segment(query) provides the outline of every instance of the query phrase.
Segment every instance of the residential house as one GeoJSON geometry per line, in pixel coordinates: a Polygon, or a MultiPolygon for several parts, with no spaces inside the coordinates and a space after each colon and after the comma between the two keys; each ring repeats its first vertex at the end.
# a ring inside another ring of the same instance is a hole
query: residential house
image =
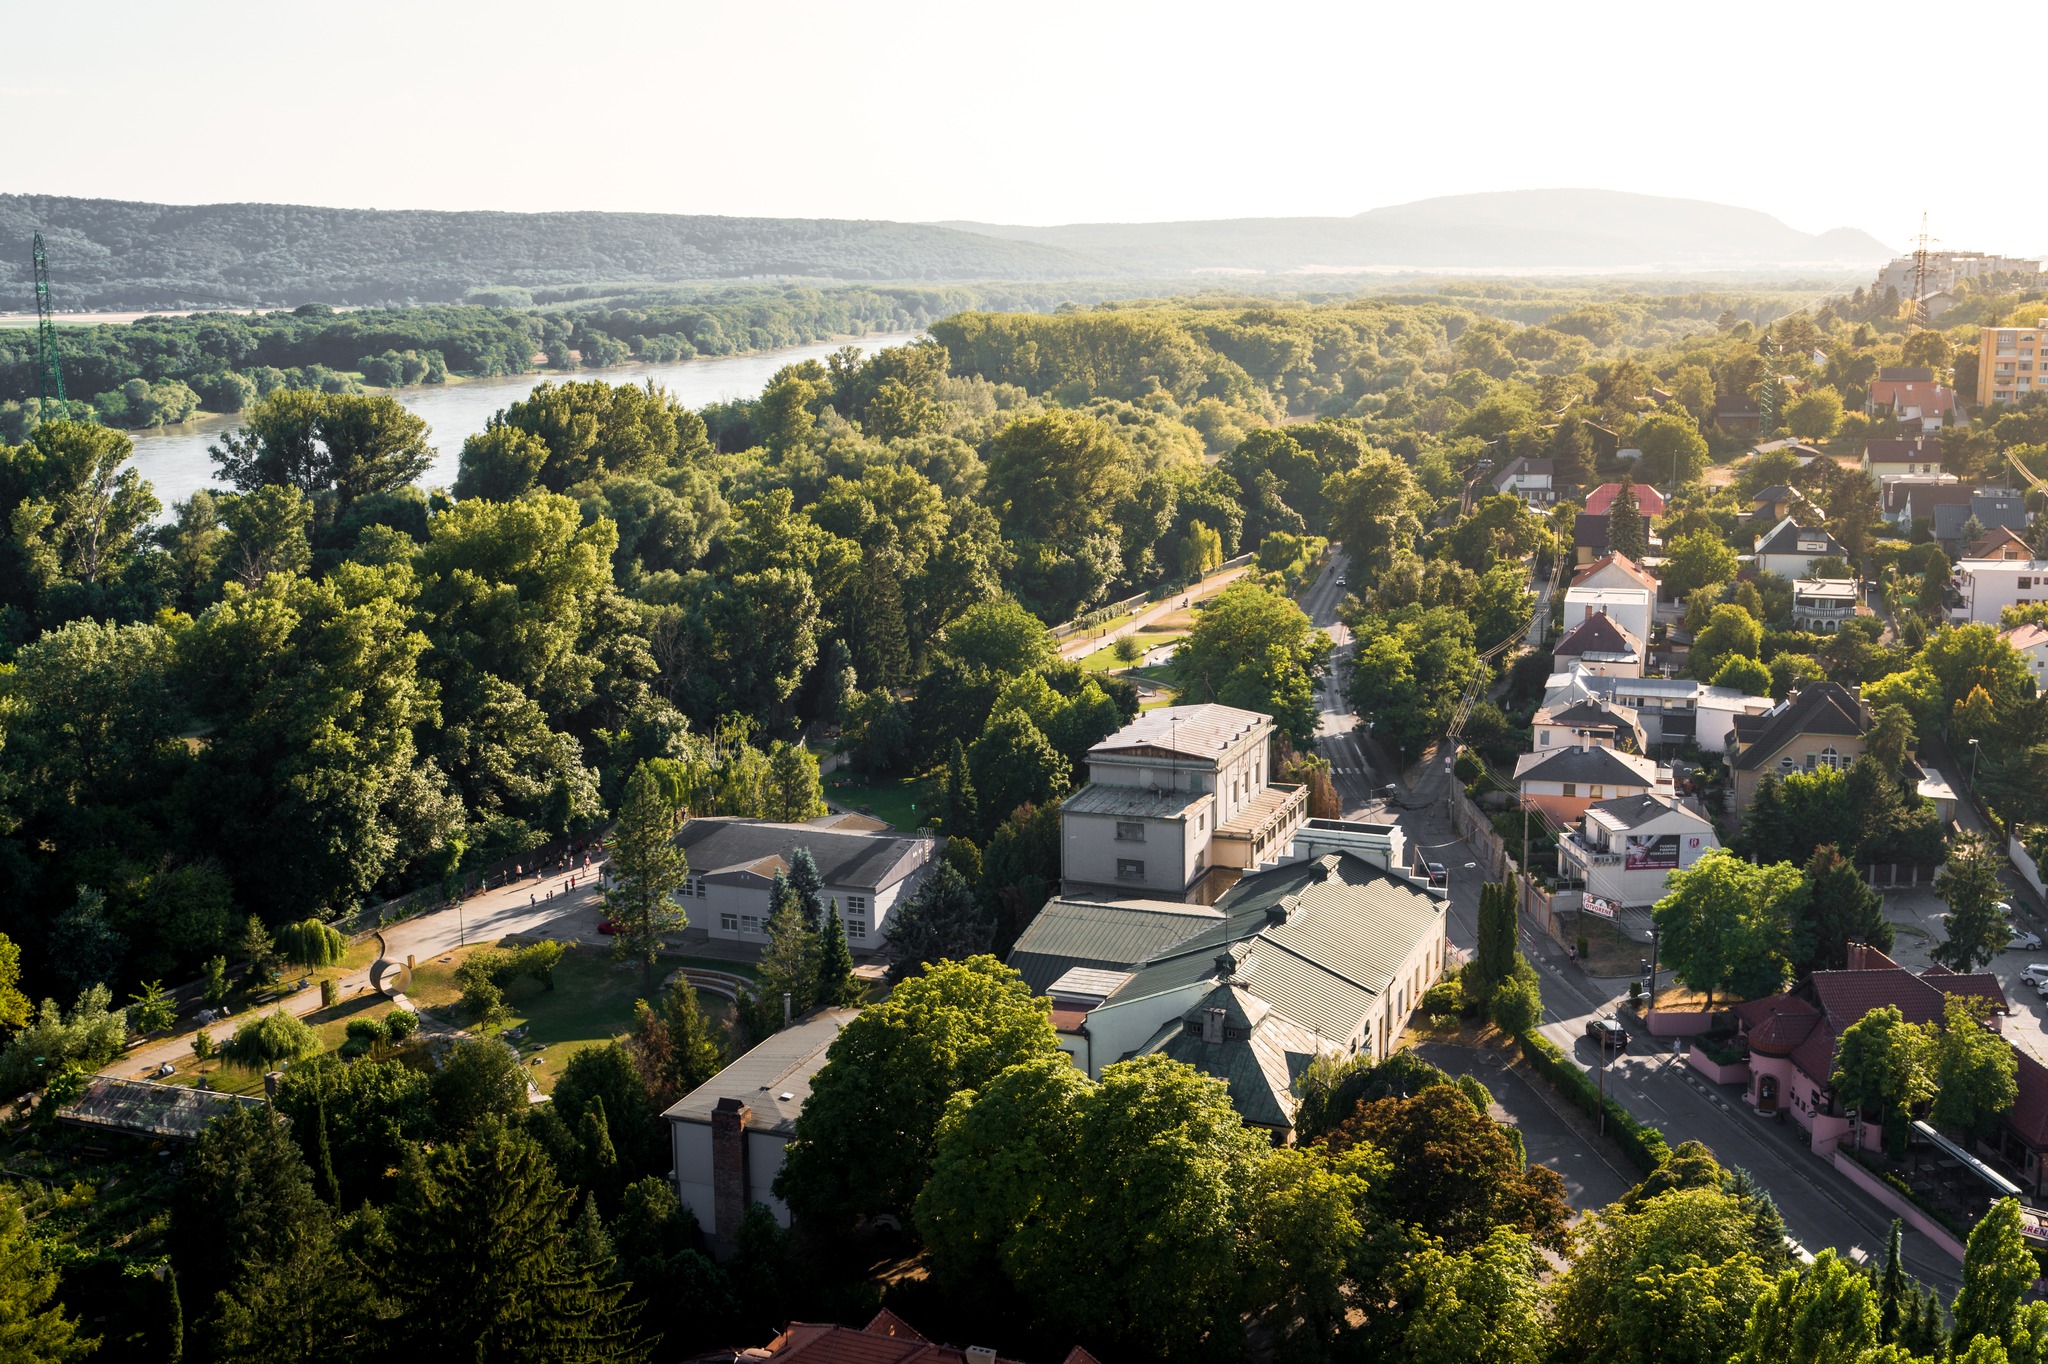
{"type": "Polygon", "coordinates": [[[1952,559],[1960,557],[1968,541],[1981,537],[1983,532],[1998,529],[2024,531],[2030,521],[2023,492],[2008,488],[1978,488],[1972,490],[1967,503],[1952,503],[1936,506],[1933,510],[1931,530],[1935,539],[1952,559]]]}
{"type": "Polygon", "coordinates": [[[1977,400],[1979,406],[1989,406],[1995,403],[2016,403],[2048,387],[2048,319],[2042,319],[2033,327],[1980,328],[1977,400]]]}
{"type": "Polygon", "coordinates": [[[766,944],[770,889],[776,871],[786,872],[797,849],[808,849],[820,872],[828,902],[837,904],[850,947],[858,955],[880,949],[893,909],[913,892],[933,867],[940,840],[931,836],[902,834],[861,817],[829,816],[805,824],[718,816],[689,819],[675,838],[691,869],[681,898],[694,926],[703,928],[714,938],[754,944],[766,944]]]}
{"type": "Polygon", "coordinates": [[[1563,624],[1568,631],[1594,615],[1610,615],[1633,637],[1644,640],[1650,634],[1656,603],[1656,590],[1638,587],[1571,586],[1564,595],[1563,624]]]}
{"type": "Polygon", "coordinates": [[[1703,750],[1716,753],[1729,747],[1735,716],[1761,714],[1776,704],[1771,698],[1748,695],[1735,688],[1717,687],[1688,678],[1601,676],[1580,665],[1558,672],[1547,680],[1543,706],[1555,709],[1590,696],[1631,709],[1639,719],[1649,751],[1660,752],[1694,743],[1703,750]]]}
{"type": "Polygon", "coordinates": [[[1734,720],[1735,753],[1731,759],[1738,813],[1746,811],[1765,772],[1783,776],[1825,768],[1847,769],[1865,749],[1865,738],[1871,722],[1868,710],[1860,698],[1836,682],[1824,681],[1807,685],[1761,715],[1737,715],[1734,720]]]}
{"type": "Polygon", "coordinates": [[[1534,751],[1518,757],[1515,777],[1523,805],[1541,811],[1558,824],[1577,821],[1590,805],[1604,800],[1649,794],[1670,788],[1670,774],[1649,758],[1607,747],[1584,744],[1577,747],[1534,751]]]}
{"type": "Polygon", "coordinates": [[[1922,477],[1890,476],[1880,481],[1880,506],[1884,520],[1909,530],[1917,519],[1928,520],[1930,534],[1936,508],[1945,505],[1968,505],[1973,490],[1951,474],[1922,477]]]}
{"type": "Polygon", "coordinates": [[[1814,560],[1824,558],[1846,559],[1846,552],[1827,530],[1800,527],[1787,515],[1769,531],[1754,540],[1755,567],[1759,570],[1794,580],[1810,576],[1814,560]]]}
{"type": "Polygon", "coordinates": [[[1861,603],[1861,591],[1858,583],[1851,579],[1813,579],[1801,578],[1793,583],[1792,617],[1795,630],[1829,635],[1839,631],[1843,623],[1859,614],[1871,614],[1861,603]]]}
{"type": "Polygon", "coordinates": [[[1720,845],[1712,821],[1667,794],[1645,794],[1598,802],[1588,807],[1577,826],[1559,840],[1559,878],[1565,883],[1582,891],[1582,907],[1588,912],[1612,919],[1619,910],[1646,907],[1664,896],[1669,872],[1688,868],[1720,845]]]}
{"type": "Polygon", "coordinates": [[[1062,804],[1062,882],[1064,895],[1211,902],[1241,874],[1280,859],[1307,815],[1307,787],[1269,782],[1273,721],[1262,714],[1219,705],[1166,706],[1149,712],[1088,750],[1089,781],[1062,804]]]}
{"type": "Polygon", "coordinates": [[[1020,937],[1009,958],[1031,987],[1050,996],[1056,1033],[1078,1067],[1095,1078],[1113,1061],[1154,1053],[1169,1055],[1225,1080],[1240,1115],[1284,1141],[1297,1106],[1293,1083],[1316,1055],[1385,1057],[1425,990],[1441,979],[1451,956],[1444,894],[1347,852],[1327,852],[1246,874],[1211,907],[1089,902],[1065,897],[1049,902],[1020,937]]]}
{"type": "Polygon", "coordinates": [[[1751,522],[1768,527],[1774,527],[1804,507],[1806,500],[1799,492],[1783,485],[1773,485],[1758,491],[1752,498],[1751,522]]]}
{"type": "Polygon", "coordinates": [[[790,1211],[772,1189],[815,1075],[825,1066],[829,1046],[860,1010],[835,1008],[816,1011],[761,1042],[665,1111],[671,1142],[674,1180],[680,1201],[715,1245],[730,1248],[747,1209],[754,1203],[765,1204],[783,1227],[790,1225],[790,1211]]]}
{"type": "Polygon", "coordinates": [[[1488,481],[1493,494],[1510,493],[1520,498],[1533,508],[1546,509],[1555,504],[1557,492],[1553,484],[1554,460],[1517,457],[1488,481]]]}
{"type": "Polygon", "coordinates": [[[1951,611],[1951,621],[1999,624],[2005,607],[2048,601],[2048,559],[1961,559],[1954,564],[1952,581],[1963,603],[1951,611]]]}
{"type": "Polygon", "coordinates": [[[1870,415],[1886,414],[1897,420],[1903,430],[1917,434],[1933,434],[1956,417],[1956,396],[1954,390],[1934,380],[1931,370],[1920,368],[1884,368],[1869,387],[1865,410],[1870,415]]]}
{"type": "MultiPolygon", "coordinates": [[[[1744,1101],[1765,1115],[1787,1110],[1808,1134],[1815,1155],[1831,1155],[1844,1140],[1874,1150],[1883,1139],[1879,1125],[1847,1110],[1833,1090],[1832,1075],[1839,1036],[1874,1010],[1894,1006],[1908,1022],[1922,1025],[1941,1022],[1948,996],[1985,1000],[1992,1008],[1986,1023],[1996,1032],[2010,1007],[1996,974],[1956,974],[1938,966],[1917,974],[1906,970],[1873,946],[1851,945],[1846,969],[1815,971],[1785,993],[1738,1004],[1734,1011],[1749,1053],[1744,1101]]],[[[2022,1050],[2017,1053],[2021,1094],[1998,1142],[2001,1150],[2016,1152],[2027,1176],[2038,1184],[2042,1173],[2038,1148],[2030,1149],[2024,1137],[2016,1145],[2006,1139],[2048,1113],[2048,1074],[2022,1050]]]]}
{"type": "Polygon", "coordinates": [[[1896,439],[1871,439],[1864,442],[1860,459],[1860,467],[1864,473],[1879,479],[1891,476],[1932,475],[1942,473],[1942,446],[1939,439],[1930,437],[1912,437],[1896,439]]]}
{"type": "Polygon", "coordinates": [[[1570,628],[1553,648],[1553,655],[1560,667],[1579,665],[1598,675],[1638,677],[1642,675],[1646,656],[1644,643],[1610,615],[1597,613],[1588,616],[1570,628]]]}
{"type": "Polygon", "coordinates": [[[2001,636],[2025,662],[2030,676],[2035,679],[2037,694],[2048,694],[2048,630],[2038,624],[2028,623],[2002,632],[2001,636]]]}
{"type": "Polygon", "coordinates": [[[1532,720],[1533,752],[1586,745],[1615,748],[1632,753],[1644,753],[1647,743],[1640,720],[1632,709],[1589,697],[1574,700],[1558,708],[1539,707],[1532,720]]]}
{"type": "Polygon", "coordinates": [[[1740,392],[1717,396],[1714,417],[1716,425],[1724,432],[1754,434],[1761,429],[1761,413],[1754,399],[1740,392]]]}
{"type": "MultiPolygon", "coordinates": [[[[766,1346],[716,1355],[719,1360],[731,1359],[736,1364],[860,1364],[1017,1364],[992,1349],[934,1344],[894,1314],[884,1308],[863,1328],[827,1323],[792,1322],[766,1346]]],[[[1093,1355],[1078,1345],[1064,1357],[1063,1364],[1097,1364],[1093,1355]]]]}
{"type": "Polygon", "coordinates": [[[2026,560],[2035,557],[2033,547],[2014,529],[2001,526],[1990,530],[1966,547],[1963,554],[1957,557],[1972,559],[2026,560]]]}
{"type": "MultiPolygon", "coordinates": [[[[1640,512],[1647,517],[1663,516],[1667,510],[1665,497],[1653,486],[1636,481],[1631,487],[1640,512]]],[[[1587,497],[1584,511],[1589,515],[1606,517],[1622,486],[1618,481],[1598,485],[1587,497]]]]}

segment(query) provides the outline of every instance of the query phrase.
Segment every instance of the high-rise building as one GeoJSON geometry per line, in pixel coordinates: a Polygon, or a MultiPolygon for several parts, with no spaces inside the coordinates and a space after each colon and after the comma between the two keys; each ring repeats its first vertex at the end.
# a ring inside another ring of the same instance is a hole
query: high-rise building
{"type": "Polygon", "coordinates": [[[2048,339],[2048,318],[2031,327],[1985,327],[1980,330],[1979,361],[1976,400],[1979,405],[2017,402],[2036,392],[2048,390],[2048,350],[2043,349],[2043,342],[2048,339]]]}

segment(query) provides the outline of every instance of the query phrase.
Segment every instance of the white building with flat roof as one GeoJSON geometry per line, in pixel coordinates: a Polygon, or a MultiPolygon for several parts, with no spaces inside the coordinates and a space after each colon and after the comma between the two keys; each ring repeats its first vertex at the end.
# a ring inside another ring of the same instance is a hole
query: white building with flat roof
{"type": "Polygon", "coordinates": [[[1989,559],[1961,559],[1954,564],[1952,581],[1963,602],[1950,612],[1953,623],[1982,623],[1998,625],[2005,607],[2048,602],[2048,560],[2038,559],[2027,560],[1989,559]]]}

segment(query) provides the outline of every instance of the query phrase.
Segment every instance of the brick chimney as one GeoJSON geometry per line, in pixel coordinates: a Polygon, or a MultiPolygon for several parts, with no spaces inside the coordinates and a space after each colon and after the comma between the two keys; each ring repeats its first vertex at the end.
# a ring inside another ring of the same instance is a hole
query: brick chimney
{"type": "Polygon", "coordinates": [[[750,1117],[750,1109],[741,1099],[727,1097],[719,1100],[712,1114],[713,1225],[710,1229],[714,1242],[722,1247],[729,1247],[733,1242],[750,1201],[745,1129],[750,1117]]]}

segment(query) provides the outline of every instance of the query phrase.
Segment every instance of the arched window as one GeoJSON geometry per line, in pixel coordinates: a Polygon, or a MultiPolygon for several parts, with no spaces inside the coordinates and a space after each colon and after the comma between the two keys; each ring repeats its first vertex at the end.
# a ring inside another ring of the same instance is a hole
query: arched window
{"type": "Polygon", "coordinates": [[[1820,767],[1838,770],[1844,766],[1841,756],[1834,747],[1830,746],[1823,749],[1818,760],[1820,767]]]}

